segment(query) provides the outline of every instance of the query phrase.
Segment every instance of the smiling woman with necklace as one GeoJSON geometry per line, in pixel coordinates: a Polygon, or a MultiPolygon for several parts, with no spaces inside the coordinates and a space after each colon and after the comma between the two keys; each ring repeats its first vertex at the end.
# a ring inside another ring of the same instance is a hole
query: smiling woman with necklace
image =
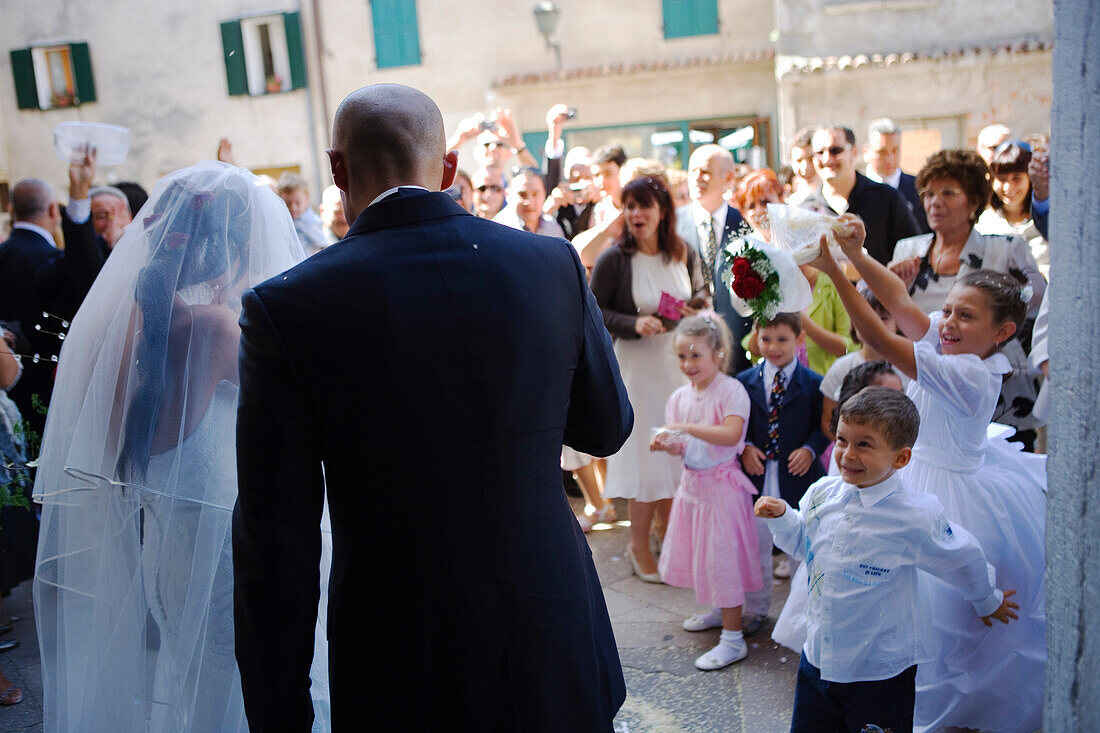
{"type": "Polygon", "coordinates": [[[925,314],[940,310],[957,279],[977,269],[987,269],[1008,274],[1030,289],[1027,318],[1018,335],[1003,350],[1014,368],[1002,387],[1001,400],[993,419],[1017,428],[1019,438],[1027,447],[1033,444],[1034,430],[1040,423],[1031,414],[1038,387],[1027,371],[1026,354],[1030,349],[1031,330],[1046,287],[1046,282],[1027,242],[1013,234],[982,234],[974,227],[992,192],[988,168],[976,152],[961,150],[943,150],[930,157],[918,175],[916,181],[932,233],[899,241],[888,267],[906,283],[913,301],[925,314]]]}

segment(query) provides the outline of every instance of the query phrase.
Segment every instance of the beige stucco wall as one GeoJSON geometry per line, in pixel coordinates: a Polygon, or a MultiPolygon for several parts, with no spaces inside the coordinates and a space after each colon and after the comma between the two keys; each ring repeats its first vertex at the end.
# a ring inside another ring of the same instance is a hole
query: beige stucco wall
{"type": "Polygon", "coordinates": [[[517,110],[519,126],[528,131],[545,129],[545,112],[552,105],[559,102],[578,109],[578,118],[571,125],[582,128],[653,122],[747,116],[771,117],[775,131],[776,102],[774,74],[770,63],[732,64],[703,68],[604,76],[564,82],[546,82],[505,87],[497,89],[500,101],[517,110]]]}
{"type": "MultiPolygon", "coordinates": [[[[417,0],[422,65],[376,70],[369,4],[344,2],[323,6],[321,20],[327,51],[325,61],[329,107],[333,110],[346,93],[369,82],[397,82],[421,88],[438,102],[450,131],[463,118],[502,103],[514,106],[523,132],[545,129],[544,114],[549,105],[562,100],[581,109],[584,126],[632,121],[682,118],[686,111],[669,109],[670,98],[679,104],[689,96],[701,107],[720,109],[723,115],[731,109],[754,109],[760,105],[732,100],[725,105],[710,104],[710,99],[728,89],[729,70],[718,74],[719,85],[714,74],[597,78],[566,84],[541,84],[531,89],[492,89],[493,80],[506,75],[547,72],[556,68],[555,58],[538,31],[532,11],[533,2],[454,2],[450,0],[417,0]]],[[[635,3],[556,0],[562,16],[558,32],[564,69],[583,68],[617,63],[648,62],[767,49],[772,20],[771,4],[744,0],[719,0],[720,34],[667,40],[663,39],[661,3],[657,0],[635,3]]],[[[763,94],[774,101],[774,89],[763,94]]]]}
{"type": "Polygon", "coordinates": [[[852,69],[787,75],[780,80],[780,105],[782,109],[783,139],[787,142],[800,127],[832,120],[847,124],[855,130],[859,144],[864,143],[866,126],[876,117],[887,116],[902,120],[920,117],[962,117],[962,144],[972,147],[981,128],[994,122],[1006,123],[1018,135],[1049,132],[1052,95],[1051,52],[977,54],[937,60],[917,61],[891,67],[852,69]]]}
{"type": "Polygon", "coordinates": [[[779,36],[779,52],[784,55],[815,56],[868,53],[914,52],[985,45],[989,42],[1025,38],[1049,39],[1053,37],[1053,1],[1048,0],[775,0],[775,21],[779,36]]]}
{"type": "Polygon", "coordinates": [[[53,0],[41,0],[33,12],[6,13],[0,29],[0,106],[4,123],[2,143],[9,181],[33,175],[42,177],[64,188],[67,182],[66,166],[52,154],[52,129],[59,121],[78,120],[123,125],[131,129],[131,149],[128,164],[102,169],[100,179],[108,181],[136,180],[149,188],[166,172],[215,156],[218,137],[228,136],[234,143],[238,163],[258,167],[298,165],[309,178],[315,173],[305,90],[260,97],[229,97],[219,23],[250,14],[294,11],[294,4],[272,7],[269,0],[199,0],[183,5],[139,2],[135,0],[113,2],[107,14],[101,4],[53,0]],[[98,100],[73,108],[41,111],[17,110],[8,50],[51,41],[88,41],[98,100]]]}

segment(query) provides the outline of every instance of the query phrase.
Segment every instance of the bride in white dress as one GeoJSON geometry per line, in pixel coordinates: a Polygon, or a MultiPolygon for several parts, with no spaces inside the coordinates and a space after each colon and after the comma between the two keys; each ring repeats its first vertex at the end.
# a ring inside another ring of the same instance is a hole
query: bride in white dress
{"type": "MultiPolygon", "coordinates": [[[[285,205],[251,173],[225,164],[205,162],[165,177],[123,235],[74,320],[61,357],[33,494],[42,511],[34,594],[43,669],[46,731],[248,731],[234,650],[231,521],[237,494],[235,452],[240,298],[245,290],[299,263],[304,255],[285,205]]],[[[324,634],[327,588],[322,589],[313,677],[316,731],[328,731],[327,647],[324,634]]],[[[321,579],[327,586],[329,553],[323,552],[321,579]]]]}

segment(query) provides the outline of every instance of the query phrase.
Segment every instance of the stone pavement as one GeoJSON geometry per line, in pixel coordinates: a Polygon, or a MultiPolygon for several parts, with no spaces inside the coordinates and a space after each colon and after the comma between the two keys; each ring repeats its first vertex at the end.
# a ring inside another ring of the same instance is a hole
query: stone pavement
{"type": "MultiPolygon", "coordinates": [[[[626,680],[628,696],[616,719],[616,733],[732,732],[755,733],[785,733],[789,727],[799,655],[770,641],[769,633],[789,590],[789,581],[775,581],[770,621],[760,633],[748,638],[749,656],[743,661],[719,671],[701,672],[692,665],[695,658],[717,643],[719,630],[695,633],[683,631],[681,620],[703,609],[695,604],[692,590],[642,582],[634,576],[624,553],[630,529],[624,521],[611,525],[599,525],[588,536],[613,625],[626,680]]],[[[614,501],[620,518],[627,516],[626,501],[614,501]]],[[[575,512],[580,511],[581,501],[570,498],[575,512]]]]}
{"type": "MultiPolygon", "coordinates": [[[[697,610],[691,590],[641,582],[633,576],[624,554],[630,528],[622,521],[612,525],[601,525],[588,536],[613,623],[629,695],[616,720],[616,733],[738,733],[786,733],[789,725],[798,655],[770,641],[770,624],[749,640],[750,652],[745,660],[720,671],[702,672],[694,668],[693,659],[717,643],[718,630],[691,634],[682,630],[679,623],[697,610]]],[[[0,733],[42,730],[42,682],[30,587],[28,581],[17,587],[2,604],[2,617],[19,616],[10,637],[20,640],[20,647],[0,655],[0,670],[25,691],[23,703],[0,709],[0,733]]],[[[775,620],[788,592],[789,582],[777,580],[770,617],[775,620]]],[[[624,519],[627,513],[626,501],[616,500],[616,509],[624,519]]],[[[580,510],[580,500],[570,499],[575,512],[580,510]]]]}
{"type": "Polygon", "coordinates": [[[16,587],[8,598],[3,599],[0,609],[0,618],[5,619],[14,616],[20,619],[13,623],[13,631],[4,638],[17,639],[21,643],[13,650],[0,654],[0,670],[17,686],[23,689],[24,697],[22,702],[12,706],[0,707],[0,733],[13,733],[17,731],[42,731],[42,686],[40,661],[31,594],[31,582],[27,581],[16,587]]]}

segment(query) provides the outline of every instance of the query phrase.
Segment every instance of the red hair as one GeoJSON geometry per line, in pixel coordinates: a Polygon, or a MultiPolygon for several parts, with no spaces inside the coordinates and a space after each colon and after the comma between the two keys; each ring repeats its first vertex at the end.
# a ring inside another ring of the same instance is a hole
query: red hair
{"type": "Polygon", "coordinates": [[[753,171],[742,179],[738,187],[735,198],[738,207],[742,212],[752,203],[763,200],[771,193],[775,194],[782,200],[784,191],[782,185],[773,171],[767,168],[763,168],[753,171]]]}

